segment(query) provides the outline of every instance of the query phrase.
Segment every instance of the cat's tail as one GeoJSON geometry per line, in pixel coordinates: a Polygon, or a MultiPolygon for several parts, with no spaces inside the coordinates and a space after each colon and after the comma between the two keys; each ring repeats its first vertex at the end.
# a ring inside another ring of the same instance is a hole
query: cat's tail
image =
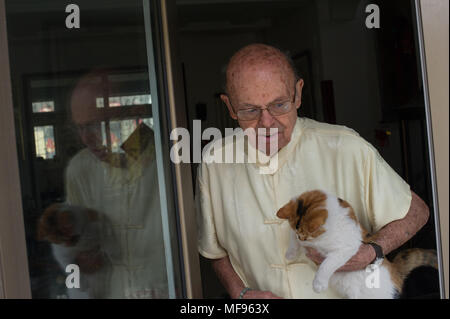
{"type": "Polygon", "coordinates": [[[392,263],[394,264],[397,271],[402,281],[404,281],[409,274],[416,268],[422,266],[430,266],[438,269],[438,265],[437,254],[436,250],[426,249],[415,248],[402,251],[396,255],[392,263]]]}

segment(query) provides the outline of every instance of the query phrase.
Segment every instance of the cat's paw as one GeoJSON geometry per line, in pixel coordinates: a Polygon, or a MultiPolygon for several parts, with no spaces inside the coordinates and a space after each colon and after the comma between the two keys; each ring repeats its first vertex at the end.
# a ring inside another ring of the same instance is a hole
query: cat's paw
{"type": "Polygon", "coordinates": [[[320,293],[328,289],[328,281],[326,280],[321,279],[316,277],[313,282],[313,289],[316,293],[320,293]]]}
{"type": "Polygon", "coordinates": [[[289,260],[293,260],[297,257],[298,251],[294,250],[287,250],[285,256],[286,259],[289,260]]]}

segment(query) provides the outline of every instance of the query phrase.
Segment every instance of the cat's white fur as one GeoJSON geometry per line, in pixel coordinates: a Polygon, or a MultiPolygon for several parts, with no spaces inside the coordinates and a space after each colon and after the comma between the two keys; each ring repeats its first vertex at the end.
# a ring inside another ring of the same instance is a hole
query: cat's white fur
{"type": "Polygon", "coordinates": [[[396,291],[391,279],[390,273],[386,267],[382,265],[374,265],[378,267],[379,281],[378,288],[366,284],[369,275],[373,274],[373,266],[368,268],[369,272],[364,269],[356,271],[346,272],[335,272],[342,266],[358,251],[362,241],[362,236],[360,227],[354,220],[349,217],[348,208],[341,207],[338,200],[333,194],[326,193],[327,197],[326,204],[326,208],[328,212],[328,216],[324,226],[325,232],[315,238],[310,238],[305,241],[300,241],[297,236],[294,230],[290,229],[291,230],[289,247],[286,253],[286,259],[292,260],[297,256],[301,246],[314,248],[325,258],[317,270],[313,283],[313,288],[315,292],[319,293],[327,289],[329,285],[344,297],[358,299],[390,299],[394,298],[396,291]]]}

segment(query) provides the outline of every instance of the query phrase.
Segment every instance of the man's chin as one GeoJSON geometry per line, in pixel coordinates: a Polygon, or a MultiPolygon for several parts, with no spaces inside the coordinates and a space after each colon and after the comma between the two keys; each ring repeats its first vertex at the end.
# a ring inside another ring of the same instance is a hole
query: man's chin
{"type": "Polygon", "coordinates": [[[102,148],[98,148],[92,149],[94,148],[89,148],[89,149],[99,160],[103,161],[107,161],[109,156],[107,149],[102,148]]]}

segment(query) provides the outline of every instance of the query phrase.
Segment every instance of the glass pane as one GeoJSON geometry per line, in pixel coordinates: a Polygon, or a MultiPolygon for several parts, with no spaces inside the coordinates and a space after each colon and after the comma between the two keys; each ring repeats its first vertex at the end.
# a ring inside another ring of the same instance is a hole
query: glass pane
{"type": "Polygon", "coordinates": [[[53,126],[41,126],[39,127],[34,127],[34,135],[36,150],[36,157],[40,157],[46,159],[50,159],[54,157],[56,152],[55,147],[54,133],[53,126]]]}
{"type": "MultiPolygon", "coordinates": [[[[108,102],[109,100],[109,107],[117,107],[129,105],[136,105],[151,104],[151,95],[132,95],[130,96],[121,96],[109,97],[108,102]]],[[[102,97],[98,97],[97,99],[96,97],[96,104],[97,108],[103,108],[104,106],[104,101],[102,97]]]]}
{"type": "Polygon", "coordinates": [[[166,221],[174,219],[175,211],[172,190],[169,164],[162,162],[161,136],[160,127],[166,125],[158,118],[158,93],[155,88],[156,76],[155,65],[148,65],[148,54],[154,54],[146,43],[153,33],[144,25],[153,13],[140,0],[98,1],[76,1],[80,12],[80,28],[67,27],[67,18],[76,11],[66,12],[66,5],[57,0],[42,1],[37,5],[25,0],[6,1],[9,46],[16,118],[27,248],[33,298],[171,298],[182,297],[176,226],[166,221]]]}
{"type": "Polygon", "coordinates": [[[46,101],[44,102],[33,102],[32,105],[33,111],[34,113],[47,112],[52,112],[55,110],[54,107],[54,102],[52,101],[46,101]]]}
{"type": "Polygon", "coordinates": [[[129,105],[134,105],[151,104],[151,96],[149,95],[135,95],[131,96],[124,96],[110,97],[109,99],[109,103],[110,107],[124,106],[129,105]]]}

